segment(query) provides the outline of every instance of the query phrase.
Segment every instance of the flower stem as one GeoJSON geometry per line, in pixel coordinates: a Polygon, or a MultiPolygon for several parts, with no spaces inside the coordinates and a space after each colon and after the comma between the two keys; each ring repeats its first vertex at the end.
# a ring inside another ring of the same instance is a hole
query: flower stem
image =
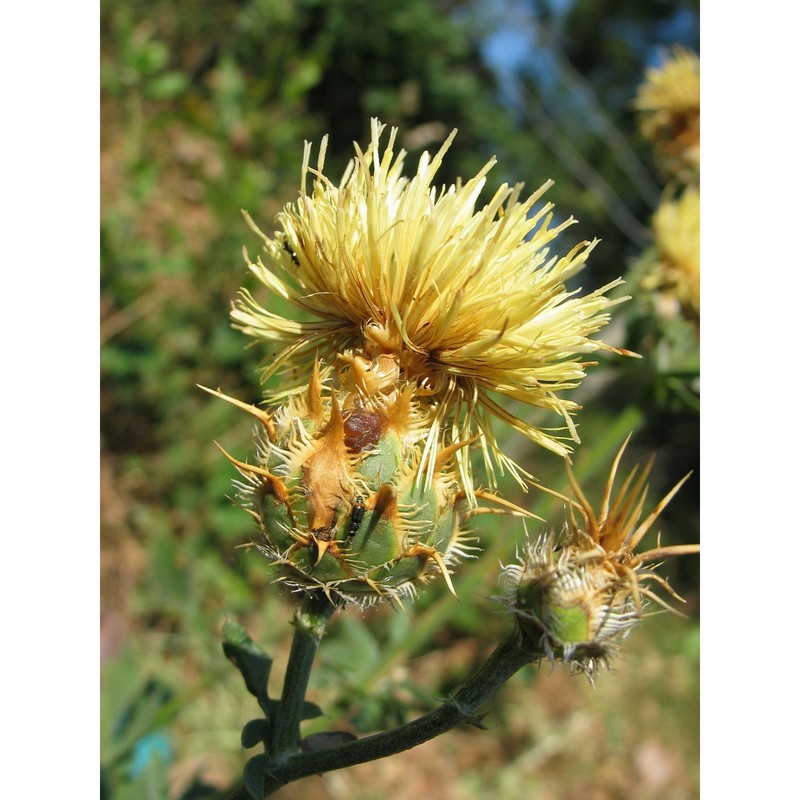
{"type": "Polygon", "coordinates": [[[311,668],[321,639],[324,634],[327,623],[336,607],[323,593],[317,593],[306,597],[301,607],[295,614],[294,625],[295,629],[278,712],[273,726],[271,745],[272,756],[278,764],[299,749],[300,733],[300,725],[311,668]]]}
{"type": "MultiPolygon", "coordinates": [[[[542,651],[532,649],[521,640],[516,631],[504,638],[484,663],[460,688],[454,695],[446,700],[436,709],[398,728],[324,750],[307,753],[294,753],[281,762],[271,764],[264,786],[264,797],[271,795],[286,784],[301,778],[386,757],[412,748],[462,724],[481,726],[480,706],[490,697],[514,674],[524,666],[541,657],[542,651]]],[[[230,800],[243,800],[249,796],[242,787],[231,795],[230,800]]]]}

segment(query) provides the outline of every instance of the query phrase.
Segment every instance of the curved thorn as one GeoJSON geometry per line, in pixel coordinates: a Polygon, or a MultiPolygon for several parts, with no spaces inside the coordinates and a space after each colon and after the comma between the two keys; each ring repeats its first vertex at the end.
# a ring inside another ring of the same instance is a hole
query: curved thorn
{"type": "Polygon", "coordinates": [[[214,390],[196,383],[198,388],[233,405],[250,414],[260,421],[264,426],[270,441],[275,441],[275,428],[268,413],[254,405],[245,403],[222,393],[218,390],[214,390]]]}

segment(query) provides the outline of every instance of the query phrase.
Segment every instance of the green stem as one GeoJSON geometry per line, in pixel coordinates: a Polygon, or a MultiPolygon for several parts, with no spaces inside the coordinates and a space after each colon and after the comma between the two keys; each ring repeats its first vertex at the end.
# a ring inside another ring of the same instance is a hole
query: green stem
{"type": "MultiPolygon", "coordinates": [[[[264,787],[264,797],[271,795],[286,784],[304,777],[383,758],[412,748],[462,724],[480,725],[479,709],[507,680],[524,666],[541,657],[542,653],[522,643],[516,631],[503,639],[486,661],[461,687],[455,694],[436,709],[421,717],[393,730],[377,734],[321,751],[292,754],[281,763],[271,763],[264,787]]],[[[244,800],[249,797],[243,786],[230,796],[229,800],[244,800]]]]}
{"type": "Polygon", "coordinates": [[[295,629],[278,712],[275,719],[272,732],[271,751],[275,761],[279,763],[299,749],[300,733],[300,725],[311,668],[321,639],[324,634],[327,623],[335,608],[324,594],[318,593],[306,597],[301,607],[295,614],[294,625],[295,629]]]}

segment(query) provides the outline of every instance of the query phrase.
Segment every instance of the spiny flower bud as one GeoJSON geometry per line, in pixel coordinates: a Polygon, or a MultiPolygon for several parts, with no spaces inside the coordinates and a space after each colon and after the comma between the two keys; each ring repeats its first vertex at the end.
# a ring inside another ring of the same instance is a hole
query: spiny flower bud
{"type": "Polygon", "coordinates": [[[535,542],[527,542],[519,565],[505,566],[501,578],[522,635],[532,643],[543,648],[549,658],[562,660],[572,667],[591,674],[599,663],[608,657],[614,648],[628,633],[638,618],[637,611],[629,592],[620,587],[615,575],[610,573],[600,556],[587,560],[582,549],[565,544],[566,538],[552,533],[542,533],[535,542]]]}
{"type": "Polygon", "coordinates": [[[426,463],[433,457],[422,448],[426,428],[411,391],[366,393],[380,377],[348,368],[343,374],[343,383],[355,381],[355,387],[326,390],[324,376],[316,366],[305,396],[295,396],[271,415],[216,392],[211,392],[251,413],[263,423],[254,464],[242,462],[225,453],[244,478],[237,482],[240,502],[257,521],[263,535],[262,552],[282,569],[282,581],[295,590],[318,591],[366,606],[382,598],[398,601],[415,593],[417,585],[440,573],[453,591],[448,569],[474,550],[460,525],[472,513],[450,470],[453,453],[466,443],[440,448],[429,470],[426,463]]]}
{"type": "Polygon", "coordinates": [[[632,471],[612,505],[611,498],[614,480],[627,439],[613,463],[599,514],[595,514],[568,468],[569,479],[577,500],[571,500],[546,489],[570,503],[570,519],[561,534],[546,532],[525,546],[519,563],[504,567],[500,580],[505,589],[504,601],[509,605],[518,623],[520,634],[545,652],[549,658],[565,661],[573,671],[581,671],[591,677],[598,667],[608,661],[642,615],[645,603],[650,600],[673,611],[653,590],[652,585],[660,586],[671,598],[681,600],[664,579],[653,571],[653,563],[667,556],[697,553],[699,545],[658,547],[643,553],[636,553],[635,548],[688,476],[681,480],[656,506],[643,522],[639,522],[646,498],[646,482],[652,460],[636,480],[637,468],[632,471]]]}

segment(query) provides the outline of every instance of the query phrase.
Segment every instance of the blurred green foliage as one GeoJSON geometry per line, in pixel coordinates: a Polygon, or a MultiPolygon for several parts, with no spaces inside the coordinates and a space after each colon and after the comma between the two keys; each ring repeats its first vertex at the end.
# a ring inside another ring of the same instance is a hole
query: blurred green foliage
{"type": "MultiPolygon", "coordinates": [[[[634,138],[630,101],[654,46],[676,39],[668,23],[697,8],[692,2],[625,3],[523,4],[543,24],[516,76],[519,93],[514,101],[485,60],[486,38],[504,27],[503,5],[425,0],[227,0],[191,5],[152,0],[101,0],[102,206],[101,233],[102,631],[102,790],[108,800],[147,797],[211,798],[237,776],[239,730],[255,711],[220,649],[218,630],[223,614],[236,615],[282,667],[290,634],[288,602],[257,553],[244,547],[254,533],[247,517],[230,502],[232,469],[212,444],[216,438],[233,454],[250,452],[250,423],[233,409],[196,389],[199,383],[255,403],[261,395],[257,366],[267,355],[230,327],[227,312],[240,284],[251,285],[240,255],[243,243],[253,252],[259,246],[239,214],[245,208],[266,230],[279,208],[296,197],[304,141],[330,134],[327,172],[334,177],[351,157],[353,140],[364,142],[371,115],[398,127],[411,162],[457,127],[460,132],[444,166],[442,181],[474,174],[493,153],[500,159],[489,184],[525,180],[530,190],[551,177],[557,213],[580,218],[574,238],[604,238],[584,279],[586,289],[624,273],[644,244],[609,220],[609,193],[557,143],[567,141],[608,184],[644,232],[649,224],[647,197],[619,168],[619,145],[587,116],[588,100],[563,88],[576,85],[569,64],[590,81],[612,128],[645,163],[645,147],[634,138]],[[534,64],[548,48],[560,56],[544,72],[534,64]]],[[[436,583],[423,593],[408,618],[387,608],[339,619],[323,646],[313,688],[328,702],[325,713],[362,731],[401,722],[455,685],[508,622],[486,597],[494,593],[498,560],[509,561],[524,530],[485,516],[475,521],[485,555],[460,570],[458,604],[436,583]],[[424,680],[403,665],[428,653],[460,652],[467,642],[465,661],[443,659],[424,680]]],[[[578,473],[591,489],[603,478],[611,456],[630,429],[640,429],[626,463],[657,450],[653,499],[698,464],[697,349],[685,331],[666,330],[636,299],[619,311],[616,337],[648,358],[621,364],[606,358],[576,398],[587,406],[579,421],[584,444],[575,454],[578,473]],[[691,356],[675,360],[675,337],[691,356]]],[[[697,540],[698,479],[691,481],[673,502],[661,531],[670,542],[697,540]]],[[[564,489],[563,469],[557,460],[506,434],[512,454],[550,486],[564,489]]],[[[559,504],[503,482],[505,494],[559,524],[559,504]]],[[[672,577],[696,607],[697,565],[674,564],[672,577]]]]}

